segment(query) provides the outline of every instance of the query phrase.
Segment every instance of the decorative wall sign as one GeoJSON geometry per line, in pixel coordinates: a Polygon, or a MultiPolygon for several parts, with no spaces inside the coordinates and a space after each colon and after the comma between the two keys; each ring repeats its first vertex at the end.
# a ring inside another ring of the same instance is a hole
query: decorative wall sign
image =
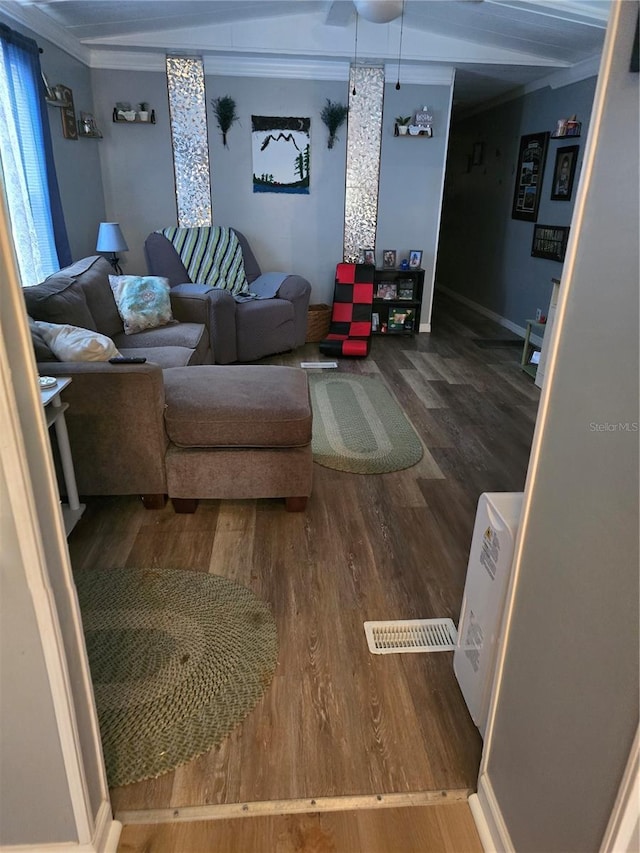
{"type": "Polygon", "coordinates": [[[539,257],[562,262],[564,260],[569,232],[569,226],[559,226],[541,225],[535,224],[534,231],[531,255],[535,257],[539,257]]]}
{"type": "Polygon", "coordinates": [[[521,136],[512,210],[512,218],[535,222],[537,217],[544,170],[549,133],[546,132],[521,136]]]}
{"type": "Polygon", "coordinates": [[[572,194],[575,173],[579,148],[579,145],[558,148],[556,155],[551,193],[551,200],[564,201],[570,201],[572,194]]]}
{"type": "Polygon", "coordinates": [[[61,109],[61,116],[63,135],[65,139],[78,140],[78,131],[74,106],[72,90],[61,84],[56,85],[56,95],[65,104],[61,109]]]}
{"type": "Polygon", "coordinates": [[[309,194],[310,176],[310,118],[252,116],[253,189],[254,193],[269,192],[295,194],[309,194]]]}

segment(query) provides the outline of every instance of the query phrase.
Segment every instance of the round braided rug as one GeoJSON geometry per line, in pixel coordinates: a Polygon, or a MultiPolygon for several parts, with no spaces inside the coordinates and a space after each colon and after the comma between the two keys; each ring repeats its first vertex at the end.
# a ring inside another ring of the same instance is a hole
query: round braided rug
{"type": "Polygon", "coordinates": [[[312,447],[314,461],[325,467],[354,473],[377,474],[401,470],[412,466],[422,458],[423,450],[420,440],[398,405],[381,381],[377,378],[345,373],[333,373],[329,375],[309,376],[313,414],[313,428],[312,447]]]}
{"type": "Polygon", "coordinates": [[[225,578],[200,572],[159,569],[115,569],[77,573],[76,582],[95,694],[109,785],[113,787],[161,775],[207,751],[217,744],[252,710],[271,682],[277,662],[278,648],[276,626],[269,608],[247,589],[225,578]]]}

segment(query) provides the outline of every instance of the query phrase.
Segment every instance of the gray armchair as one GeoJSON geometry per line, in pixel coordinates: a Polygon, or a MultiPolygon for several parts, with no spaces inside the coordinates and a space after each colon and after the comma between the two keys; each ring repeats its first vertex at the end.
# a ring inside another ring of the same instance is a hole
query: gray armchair
{"type": "MultiPolygon", "coordinates": [[[[275,298],[237,302],[228,291],[191,281],[178,253],[169,240],[162,233],[154,232],[147,237],[144,248],[149,274],[168,278],[172,294],[180,295],[180,308],[173,313],[177,320],[185,322],[190,320],[190,301],[195,315],[202,311],[204,294],[215,364],[251,362],[270,355],[294,349],[305,342],[307,323],[307,313],[311,289],[309,282],[301,276],[291,274],[285,278],[275,298]]],[[[242,248],[246,276],[250,286],[263,274],[245,236],[234,229],[242,248]]]]}

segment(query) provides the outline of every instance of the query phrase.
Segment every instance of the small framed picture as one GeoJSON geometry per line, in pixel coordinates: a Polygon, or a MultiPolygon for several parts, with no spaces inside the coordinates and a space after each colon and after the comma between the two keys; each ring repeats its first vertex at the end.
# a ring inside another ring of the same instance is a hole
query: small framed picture
{"type": "Polygon", "coordinates": [[[361,251],[362,263],[367,264],[375,265],[375,248],[362,248],[361,251]]]}
{"type": "Polygon", "coordinates": [[[409,267],[412,269],[418,269],[421,267],[423,251],[421,250],[411,250],[409,258],[409,267]]]}
{"type": "Polygon", "coordinates": [[[556,153],[551,194],[551,200],[564,201],[570,201],[572,193],[579,145],[558,148],[556,153]]]}
{"type": "Polygon", "coordinates": [[[394,269],[396,266],[396,250],[383,250],[383,267],[387,269],[394,269]]]}
{"type": "Polygon", "coordinates": [[[397,286],[395,282],[382,281],[378,283],[376,294],[376,298],[388,300],[397,298],[397,286]]]}
{"type": "Polygon", "coordinates": [[[379,319],[379,314],[373,311],[372,316],[372,331],[375,332],[379,331],[380,324],[379,319]]]}
{"type": "Polygon", "coordinates": [[[414,296],[414,286],[413,282],[409,281],[400,281],[398,283],[397,298],[400,300],[413,300],[414,296]]]}

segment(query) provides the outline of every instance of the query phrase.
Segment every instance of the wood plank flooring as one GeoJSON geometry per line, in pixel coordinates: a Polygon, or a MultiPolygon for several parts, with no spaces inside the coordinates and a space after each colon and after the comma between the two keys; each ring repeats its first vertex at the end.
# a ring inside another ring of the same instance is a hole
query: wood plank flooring
{"type": "MultiPolygon", "coordinates": [[[[175,515],[171,507],[147,512],[136,497],[93,498],[68,542],[74,571],[125,566],[156,566],[217,573],[248,586],[272,607],[278,626],[280,649],[278,668],[269,690],[249,717],[219,747],[162,778],[111,790],[114,811],[355,795],[384,794],[475,788],[482,744],[452,673],[452,653],[376,656],[369,654],[362,629],[364,620],[451,617],[457,625],[477,500],[483,491],[522,491],[540,392],[520,369],[518,347],[480,348],[473,339],[511,337],[509,331],[442,296],[435,308],[432,334],[407,338],[375,337],[368,360],[340,360],[340,370],[379,375],[398,400],[425,445],[425,457],[409,470],[378,476],[353,475],[314,466],[314,488],[306,513],[286,514],[281,501],[201,501],[195,515],[175,515]]],[[[287,823],[286,834],[343,832],[327,817],[287,823]]],[[[277,365],[319,359],[317,345],[309,344],[295,353],[266,360],[277,365]]],[[[415,848],[326,847],[272,847],[267,849],[410,850],[415,848]]],[[[188,850],[192,847],[160,846],[121,849],[188,850]]],[[[267,832],[282,832],[275,824],[267,832]]]]}

